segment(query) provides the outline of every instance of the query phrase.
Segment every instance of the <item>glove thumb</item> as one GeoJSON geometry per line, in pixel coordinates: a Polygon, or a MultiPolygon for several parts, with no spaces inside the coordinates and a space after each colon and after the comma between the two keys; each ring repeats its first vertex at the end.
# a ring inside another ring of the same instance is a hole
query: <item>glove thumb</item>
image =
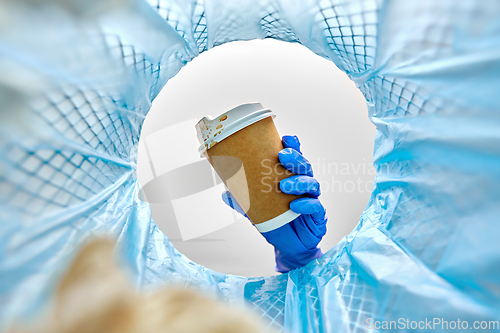
{"type": "Polygon", "coordinates": [[[248,219],[250,219],[249,218],[241,207],[236,200],[229,191],[226,191],[222,193],[222,200],[229,206],[248,219]]]}

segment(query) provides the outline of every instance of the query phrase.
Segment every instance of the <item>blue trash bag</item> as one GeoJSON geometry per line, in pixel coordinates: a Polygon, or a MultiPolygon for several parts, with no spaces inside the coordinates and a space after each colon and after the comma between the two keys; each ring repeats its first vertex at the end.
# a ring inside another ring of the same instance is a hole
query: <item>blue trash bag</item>
{"type": "Polygon", "coordinates": [[[247,300],[275,329],[292,332],[356,332],[385,330],[397,324],[397,330],[446,331],[457,325],[494,331],[500,319],[500,117],[498,102],[500,87],[500,1],[445,0],[437,1],[328,0],[292,1],[276,0],[208,1],[129,0],[17,2],[0,3],[0,231],[0,331],[17,318],[31,318],[48,302],[57,282],[81,244],[94,235],[114,236],[139,288],[150,288],[178,281],[198,287],[227,302],[247,300]],[[301,44],[334,63],[354,81],[366,98],[370,119],[377,128],[373,161],[377,174],[369,202],[356,228],[323,256],[304,267],[279,276],[252,278],[220,274],[194,263],[178,252],[153,221],[149,204],[138,199],[137,150],[142,124],[153,100],[168,80],[197,55],[225,42],[269,38],[301,44]]]}

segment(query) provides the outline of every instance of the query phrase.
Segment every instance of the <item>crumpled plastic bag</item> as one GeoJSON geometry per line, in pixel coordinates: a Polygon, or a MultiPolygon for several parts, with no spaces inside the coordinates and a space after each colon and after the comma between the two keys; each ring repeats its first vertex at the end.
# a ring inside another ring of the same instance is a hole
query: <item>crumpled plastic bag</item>
{"type": "Polygon", "coordinates": [[[116,236],[119,250],[133,272],[137,287],[149,288],[181,280],[229,302],[247,301],[268,320],[270,326],[289,332],[352,332],[385,329],[394,322],[400,330],[449,330],[460,321],[460,327],[497,329],[500,316],[500,158],[500,116],[497,97],[500,84],[500,3],[493,1],[420,1],[334,0],[300,1],[269,0],[221,1],[111,0],[86,2],[25,0],[14,2],[0,1],[0,92],[2,109],[0,115],[0,329],[5,329],[14,318],[32,318],[47,303],[57,281],[80,245],[93,235],[116,236]],[[357,85],[367,99],[370,120],[376,125],[374,163],[377,173],[371,197],[357,227],[325,255],[301,269],[275,277],[247,278],[218,273],[191,262],[176,250],[151,219],[150,205],[140,200],[136,170],[137,148],[142,124],[155,96],[169,79],[198,54],[225,42],[267,38],[300,43],[339,66],[357,85]]]}

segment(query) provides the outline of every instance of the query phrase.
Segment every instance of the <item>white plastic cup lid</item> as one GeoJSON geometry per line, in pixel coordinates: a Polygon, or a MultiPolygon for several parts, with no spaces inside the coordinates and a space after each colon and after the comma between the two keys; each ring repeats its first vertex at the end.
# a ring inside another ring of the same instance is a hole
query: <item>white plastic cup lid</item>
{"type": "Polygon", "coordinates": [[[198,150],[202,158],[205,152],[219,142],[240,130],[256,122],[268,117],[275,117],[275,116],[270,109],[265,109],[259,102],[254,102],[240,105],[222,114],[214,119],[210,116],[206,116],[199,121],[196,125],[197,135],[199,141],[201,145],[198,150]]]}

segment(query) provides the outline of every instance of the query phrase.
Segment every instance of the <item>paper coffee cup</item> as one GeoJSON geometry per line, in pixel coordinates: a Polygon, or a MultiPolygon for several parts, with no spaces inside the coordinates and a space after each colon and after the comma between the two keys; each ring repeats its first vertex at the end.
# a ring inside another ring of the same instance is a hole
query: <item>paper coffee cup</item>
{"type": "Polygon", "coordinates": [[[278,228],[293,220],[300,215],[289,210],[290,202],[300,197],[283,193],[279,188],[280,181],[293,175],[280,164],[278,154],[283,148],[282,142],[273,121],[274,115],[269,109],[265,109],[260,103],[250,103],[241,105],[230,110],[215,118],[207,116],[200,120],[196,125],[198,139],[201,144],[199,151],[201,155],[207,158],[221,179],[255,226],[262,232],[270,231],[278,228]]]}

